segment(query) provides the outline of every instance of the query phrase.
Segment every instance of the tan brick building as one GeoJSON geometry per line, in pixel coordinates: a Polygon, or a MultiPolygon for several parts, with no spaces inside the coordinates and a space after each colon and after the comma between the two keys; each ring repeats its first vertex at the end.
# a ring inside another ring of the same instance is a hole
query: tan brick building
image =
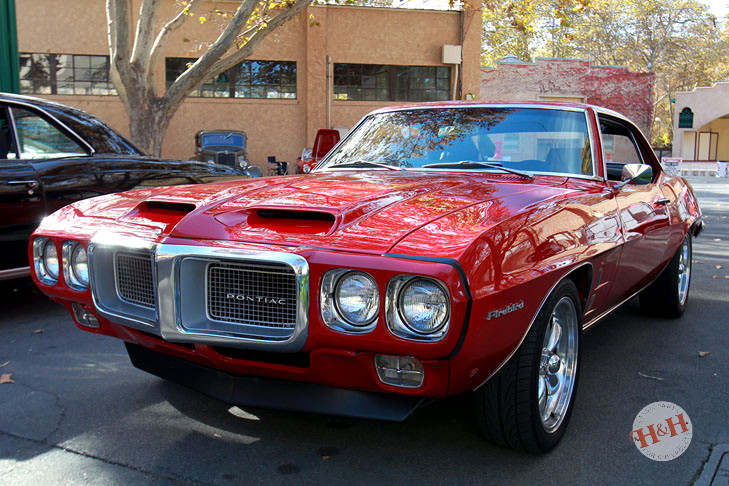
{"type": "MultiPolygon", "coordinates": [[[[162,148],[164,157],[189,158],[194,154],[194,133],[201,129],[235,129],[247,132],[250,161],[263,166],[267,156],[274,155],[281,160],[294,160],[306,146],[311,146],[317,129],[328,127],[348,129],[367,112],[380,107],[406,102],[450,99],[478,92],[480,79],[480,10],[477,4],[462,11],[436,11],[336,6],[314,6],[267,37],[248,59],[233,72],[213,80],[187,100],[173,118],[162,148]],[[443,45],[462,45],[462,64],[443,64],[443,45]]],[[[120,132],[128,134],[128,118],[108,79],[108,56],[105,2],[98,0],[55,0],[51,9],[46,0],[24,0],[17,3],[18,36],[21,55],[21,91],[75,106],[99,116],[120,132]]],[[[214,40],[220,32],[214,23],[190,21],[173,36],[157,69],[158,90],[164,90],[167,76],[172,76],[193,57],[196,44],[214,40]]],[[[170,18],[176,3],[168,0],[159,19],[170,18]]],[[[206,6],[230,10],[236,2],[220,2],[206,6]]],[[[136,0],[132,11],[137,12],[140,1],[136,0]]]]}

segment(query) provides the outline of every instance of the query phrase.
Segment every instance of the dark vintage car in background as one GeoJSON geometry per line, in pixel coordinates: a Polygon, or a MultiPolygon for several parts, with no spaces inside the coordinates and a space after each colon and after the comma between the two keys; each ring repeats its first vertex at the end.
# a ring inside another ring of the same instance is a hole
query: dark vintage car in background
{"type": "Polygon", "coordinates": [[[195,136],[195,143],[196,149],[195,160],[238,168],[250,177],[260,177],[262,174],[262,169],[248,161],[247,145],[247,137],[244,131],[230,130],[199,130],[195,136]]]}
{"type": "Polygon", "coordinates": [[[471,102],[380,109],[365,117],[309,175],[129,192],[78,202],[47,217],[32,237],[33,279],[41,290],[67,308],[79,329],[123,339],[134,366],[233,404],[400,421],[432,399],[470,392],[480,432],[499,445],[539,452],[551,450],[562,438],[573,410],[580,371],[582,333],[636,294],[645,312],[677,319],[686,310],[691,276],[692,238],[702,231],[701,214],[691,187],[682,178],[667,176],[637,126],[615,112],[588,105],[549,103],[488,104],[471,102]]]}
{"type": "Polygon", "coordinates": [[[77,200],[136,188],[199,183],[243,178],[247,175],[240,168],[199,162],[167,160],[145,156],[139,149],[100,120],[80,110],[37,98],[0,93],[0,235],[0,280],[30,275],[26,250],[29,236],[45,215],[77,200]]]}

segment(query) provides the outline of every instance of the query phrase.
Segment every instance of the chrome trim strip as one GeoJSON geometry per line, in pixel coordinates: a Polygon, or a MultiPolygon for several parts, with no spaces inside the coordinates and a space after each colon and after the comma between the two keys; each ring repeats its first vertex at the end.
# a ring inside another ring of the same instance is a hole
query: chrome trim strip
{"type": "MultiPolygon", "coordinates": [[[[541,311],[546,301],[559,283],[561,283],[567,275],[585,266],[593,267],[592,262],[586,262],[565,271],[545,295],[530,323],[526,331],[516,347],[488,377],[472,389],[474,391],[481,387],[497,373],[498,373],[503,366],[511,359],[521,346],[526,337],[530,331],[537,317],[541,311]]],[[[592,281],[591,286],[590,294],[592,294],[592,281]]],[[[582,314],[584,317],[584,309],[582,309],[582,314]]],[[[594,267],[593,269],[593,276],[594,274],[594,267]]]]}
{"type": "Polygon", "coordinates": [[[14,268],[10,269],[0,270],[0,280],[7,280],[17,278],[26,277],[31,275],[30,266],[22,267],[14,268]]]}

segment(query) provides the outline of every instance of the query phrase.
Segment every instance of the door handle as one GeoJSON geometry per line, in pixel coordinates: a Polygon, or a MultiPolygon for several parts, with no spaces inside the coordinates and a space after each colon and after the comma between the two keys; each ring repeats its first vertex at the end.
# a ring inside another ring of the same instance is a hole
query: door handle
{"type": "Polygon", "coordinates": [[[40,183],[36,180],[16,180],[12,181],[8,181],[9,186],[10,185],[19,185],[23,184],[28,186],[30,188],[36,188],[39,184],[40,183]]]}
{"type": "Polygon", "coordinates": [[[657,200],[654,202],[654,205],[662,205],[664,206],[670,203],[671,202],[670,199],[666,198],[662,198],[657,200]]]}
{"type": "Polygon", "coordinates": [[[35,190],[39,185],[39,181],[35,180],[12,180],[7,182],[8,185],[26,185],[28,189],[28,195],[33,195],[35,190]]]}

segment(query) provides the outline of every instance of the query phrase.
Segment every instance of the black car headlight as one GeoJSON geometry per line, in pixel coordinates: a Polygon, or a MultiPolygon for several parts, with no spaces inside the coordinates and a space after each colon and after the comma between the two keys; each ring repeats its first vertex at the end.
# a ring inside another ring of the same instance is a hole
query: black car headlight
{"type": "Polygon", "coordinates": [[[379,290],[375,279],[370,275],[364,272],[348,269],[338,269],[327,272],[323,277],[320,298],[320,302],[323,320],[328,326],[341,331],[360,333],[369,331],[375,327],[379,310],[379,290]]]}
{"type": "Polygon", "coordinates": [[[392,279],[388,285],[386,306],[388,326],[393,333],[397,336],[410,339],[435,341],[443,338],[447,332],[450,318],[450,297],[446,286],[436,279],[414,276],[399,276],[392,279]]]}

